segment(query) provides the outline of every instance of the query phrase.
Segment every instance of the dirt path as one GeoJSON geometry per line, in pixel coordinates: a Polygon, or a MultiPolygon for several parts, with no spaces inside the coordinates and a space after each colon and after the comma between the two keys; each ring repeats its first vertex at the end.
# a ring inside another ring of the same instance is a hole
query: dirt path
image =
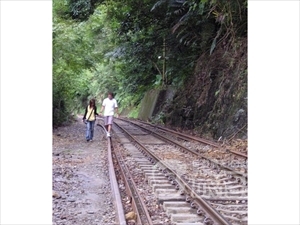
{"type": "Polygon", "coordinates": [[[71,225],[115,224],[114,206],[111,197],[110,185],[109,181],[107,163],[107,143],[100,127],[95,125],[94,142],[85,142],[85,126],[79,117],[77,122],[70,126],[58,128],[53,131],[53,224],[56,225],[62,224],[71,225]]]}

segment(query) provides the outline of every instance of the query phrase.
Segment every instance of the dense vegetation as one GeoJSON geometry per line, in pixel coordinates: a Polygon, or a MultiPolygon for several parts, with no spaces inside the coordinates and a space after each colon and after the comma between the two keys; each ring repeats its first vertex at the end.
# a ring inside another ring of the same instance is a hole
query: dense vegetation
{"type": "MultiPolygon", "coordinates": [[[[152,88],[163,88],[167,86],[171,86],[178,90],[185,90],[191,86],[199,84],[197,80],[201,80],[198,89],[191,89],[199,93],[190,92],[185,94],[200,97],[202,92],[202,99],[191,99],[189,103],[185,102],[185,107],[196,107],[192,116],[188,118],[180,113],[175,114],[179,109],[172,105],[165,109],[166,117],[163,121],[172,123],[172,117],[179,116],[183,119],[182,124],[186,124],[186,120],[196,120],[190,128],[206,121],[196,119],[195,114],[203,113],[210,114],[211,119],[218,119],[218,115],[210,112],[214,111],[220,114],[225,112],[221,103],[224,96],[240,94],[239,98],[230,100],[239,102],[246,94],[247,63],[242,58],[246,56],[247,44],[247,0],[142,0],[138,1],[124,0],[53,0],[53,125],[59,125],[70,120],[72,113],[78,112],[87,102],[90,97],[95,97],[100,102],[108,90],[115,92],[121,107],[134,109],[138,106],[146,91],[152,88]],[[230,82],[237,83],[233,80],[242,80],[230,88],[230,82]],[[214,93],[214,97],[210,97],[209,93],[214,93]],[[205,89],[208,81],[210,87],[205,89]],[[197,102],[196,106],[191,101],[197,102]],[[210,107],[204,106],[209,103],[210,107]],[[232,76],[227,74],[231,72],[232,76]]],[[[177,102],[183,101],[177,98],[177,102]]]]}

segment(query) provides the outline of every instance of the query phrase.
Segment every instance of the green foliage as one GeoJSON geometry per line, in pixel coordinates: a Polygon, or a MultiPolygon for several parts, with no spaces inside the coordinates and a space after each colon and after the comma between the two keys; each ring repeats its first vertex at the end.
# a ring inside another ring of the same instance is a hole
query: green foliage
{"type": "Polygon", "coordinates": [[[141,107],[136,107],[132,109],[131,110],[128,114],[129,119],[130,118],[134,118],[137,119],[139,114],[140,108],[141,107]]]}
{"type": "Polygon", "coordinates": [[[71,18],[75,20],[82,21],[86,20],[93,14],[96,7],[104,1],[102,0],[65,0],[66,4],[68,7],[67,12],[71,17],[71,18]]]}
{"type": "Polygon", "coordinates": [[[180,0],[143,0],[139,1],[129,0],[124,1],[118,0],[53,0],[53,123],[59,125],[64,121],[68,120],[70,114],[78,111],[87,104],[89,98],[95,97],[100,103],[106,95],[107,91],[112,91],[116,93],[116,97],[122,109],[138,106],[145,92],[151,88],[167,85],[182,87],[195,71],[195,62],[206,52],[212,53],[220,43],[228,43],[227,48],[232,47],[238,38],[246,35],[247,23],[247,6],[245,0],[203,0],[199,1],[191,0],[184,1],[180,0]]]}
{"type": "Polygon", "coordinates": [[[53,20],[53,121],[54,125],[59,125],[69,120],[69,116],[74,110],[78,109],[78,103],[82,103],[86,104],[87,99],[90,94],[89,86],[90,80],[89,80],[92,76],[87,74],[86,70],[95,67],[97,60],[101,57],[101,53],[95,52],[95,47],[96,43],[91,29],[89,23],[85,22],[77,23],[69,19],[60,18],[64,11],[59,7],[62,6],[62,2],[55,0],[53,6],[54,15],[53,20]]]}
{"type": "Polygon", "coordinates": [[[156,117],[151,118],[151,121],[152,123],[164,125],[166,120],[166,116],[164,112],[160,112],[156,115],[154,116],[156,117]]]}

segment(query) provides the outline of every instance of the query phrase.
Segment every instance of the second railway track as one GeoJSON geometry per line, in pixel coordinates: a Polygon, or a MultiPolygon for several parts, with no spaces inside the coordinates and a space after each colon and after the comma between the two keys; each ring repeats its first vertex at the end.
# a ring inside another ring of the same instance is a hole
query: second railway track
{"type": "Polygon", "coordinates": [[[176,144],[182,145],[182,149],[186,149],[188,151],[196,153],[194,154],[200,153],[202,157],[210,159],[216,163],[228,168],[237,172],[244,173],[244,176],[247,177],[247,155],[241,152],[234,151],[224,148],[217,143],[200,138],[195,137],[177,132],[166,128],[150,124],[145,122],[139,121],[133,121],[127,120],[127,121],[139,127],[144,130],[148,133],[156,135],[166,139],[169,139],[171,142],[176,141],[176,144]]]}

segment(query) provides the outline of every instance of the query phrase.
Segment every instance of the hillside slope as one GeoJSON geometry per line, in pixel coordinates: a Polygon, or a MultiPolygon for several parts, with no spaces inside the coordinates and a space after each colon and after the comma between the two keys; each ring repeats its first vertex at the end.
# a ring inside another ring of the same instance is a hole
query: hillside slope
{"type": "Polygon", "coordinates": [[[177,90],[172,101],[162,103],[162,110],[154,116],[154,119],[163,115],[163,122],[167,125],[184,129],[192,130],[197,134],[217,139],[221,138],[228,139],[234,137],[243,138],[247,138],[247,38],[238,40],[233,49],[225,49],[226,46],[219,46],[211,55],[207,54],[203,54],[197,61],[197,65],[194,74],[186,83],[183,89],[177,90]]]}

